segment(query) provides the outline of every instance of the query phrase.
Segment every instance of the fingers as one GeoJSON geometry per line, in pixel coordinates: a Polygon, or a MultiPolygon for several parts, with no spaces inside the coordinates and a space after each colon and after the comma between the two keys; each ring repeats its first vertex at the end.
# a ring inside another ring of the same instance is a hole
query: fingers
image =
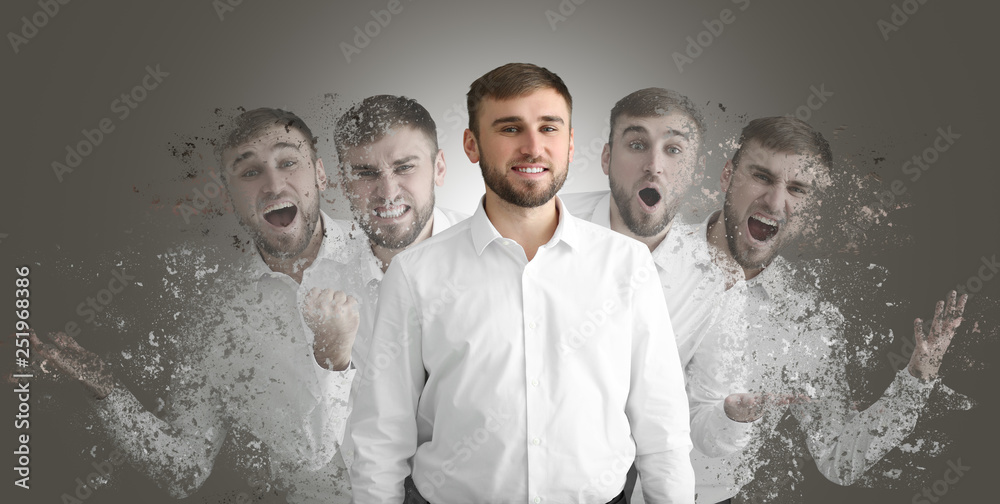
{"type": "Polygon", "coordinates": [[[918,345],[926,341],[926,336],[923,329],[923,320],[917,317],[914,321],[914,329],[915,341],[918,345]]]}
{"type": "Polygon", "coordinates": [[[930,336],[929,340],[935,340],[942,334],[944,320],[942,316],[944,311],[945,303],[944,301],[938,301],[935,306],[935,312],[931,324],[930,336]]]}

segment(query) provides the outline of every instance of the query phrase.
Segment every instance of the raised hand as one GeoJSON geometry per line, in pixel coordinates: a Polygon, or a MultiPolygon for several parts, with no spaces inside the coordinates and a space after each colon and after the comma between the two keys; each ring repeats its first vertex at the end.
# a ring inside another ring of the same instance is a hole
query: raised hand
{"type": "Polygon", "coordinates": [[[938,301],[935,308],[935,313],[928,332],[925,333],[922,319],[918,318],[914,320],[915,345],[908,367],[910,373],[914,376],[925,381],[929,381],[937,378],[940,366],[944,356],[956,332],[962,321],[962,317],[968,296],[964,294],[958,298],[955,291],[951,291],[945,301],[938,301]]]}
{"type": "Polygon", "coordinates": [[[62,332],[49,334],[48,338],[52,343],[44,342],[31,330],[30,339],[37,359],[41,359],[40,369],[45,373],[50,372],[49,365],[54,366],[57,371],[71,378],[79,381],[98,399],[102,399],[111,393],[115,386],[115,378],[106,365],[96,354],[81,347],[73,338],[62,332]]]}
{"type": "Polygon", "coordinates": [[[351,359],[351,352],[360,321],[357,300],[343,292],[330,289],[313,288],[306,295],[302,309],[303,317],[315,336],[314,345],[314,357],[319,365],[332,371],[342,371],[349,366],[351,359]]]}

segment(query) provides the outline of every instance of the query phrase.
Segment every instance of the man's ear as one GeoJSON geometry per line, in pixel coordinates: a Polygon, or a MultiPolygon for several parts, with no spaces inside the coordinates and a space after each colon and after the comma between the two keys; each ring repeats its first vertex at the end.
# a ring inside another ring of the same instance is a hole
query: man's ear
{"type": "Polygon", "coordinates": [[[317,158],[315,162],[316,175],[319,188],[321,192],[326,190],[328,187],[328,180],[326,172],[321,158],[317,158]]]}
{"type": "Polygon", "coordinates": [[[727,192],[732,182],[732,178],[735,168],[731,160],[727,160],[727,161],[720,178],[721,188],[723,193],[727,192]]]}
{"type": "Polygon", "coordinates": [[[574,151],[575,153],[574,136],[574,130],[571,126],[570,130],[569,143],[568,160],[567,164],[571,163],[573,159],[574,151]]]}
{"type": "Polygon", "coordinates": [[[463,148],[470,162],[477,163],[480,161],[480,155],[477,141],[474,134],[470,129],[465,129],[463,136],[463,148]]]}
{"type": "Polygon", "coordinates": [[[605,175],[609,175],[609,171],[611,158],[611,150],[612,148],[610,143],[605,143],[602,153],[601,158],[601,163],[603,171],[605,175]]]}
{"type": "Polygon", "coordinates": [[[434,158],[434,182],[436,186],[443,186],[447,169],[444,157],[444,150],[440,148],[434,158]]]}

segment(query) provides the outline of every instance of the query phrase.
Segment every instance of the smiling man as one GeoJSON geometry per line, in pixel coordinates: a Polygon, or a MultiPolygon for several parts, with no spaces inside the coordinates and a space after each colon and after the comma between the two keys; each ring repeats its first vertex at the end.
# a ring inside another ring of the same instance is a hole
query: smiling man
{"type": "Polygon", "coordinates": [[[84,384],[96,398],[96,411],[113,441],[126,453],[130,463],[179,499],[196,491],[208,479],[225,439],[253,440],[232,448],[243,469],[265,474],[268,480],[286,490],[289,503],[349,502],[350,487],[340,450],[347,413],[347,402],[354,371],[347,369],[359,320],[355,299],[344,293],[361,290],[351,267],[348,231],[320,210],[320,194],[327,186],[326,174],[310,129],[295,113],[265,107],[240,114],[219,142],[222,178],[240,224],[255,244],[241,262],[218,266],[218,275],[197,284],[201,297],[189,292],[180,293],[196,300],[182,316],[186,331],[178,340],[178,351],[163,417],[150,412],[114,376],[98,356],[84,349],[64,333],[56,335],[49,344],[32,337],[38,354],[84,384]]]}
{"type": "Polygon", "coordinates": [[[555,196],[566,177],[573,152],[570,93],[560,78],[546,69],[527,64],[509,64],[488,72],[473,83],[467,96],[470,120],[463,147],[471,162],[479,163],[487,190],[474,216],[395,257],[382,284],[373,341],[358,375],[359,386],[349,427],[357,450],[351,473],[356,503],[403,501],[403,479],[411,474],[419,495],[409,496],[413,502],[623,502],[625,475],[633,459],[648,482],[644,489],[648,502],[693,502],[693,475],[689,459],[687,404],[667,314],[648,251],[639,243],[571,216],[555,196]],[[454,289],[442,285],[442,278],[452,279],[454,289]]]}

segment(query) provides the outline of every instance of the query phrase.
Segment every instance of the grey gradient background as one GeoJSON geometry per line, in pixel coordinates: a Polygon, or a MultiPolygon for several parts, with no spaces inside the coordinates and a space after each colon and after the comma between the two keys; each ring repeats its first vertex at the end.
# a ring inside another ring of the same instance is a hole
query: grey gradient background
{"type": "MultiPolygon", "coordinates": [[[[573,93],[577,155],[565,191],[599,190],[608,186],[589,144],[602,141],[608,110],[620,96],[649,85],[673,88],[691,97],[708,116],[710,157],[703,186],[714,191],[727,151],[723,147],[749,118],[794,112],[821,83],[834,94],[809,120],[833,141],[834,154],[853,157],[842,169],[905,182],[907,207],[870,232],[912,238],[864,248],[846,260],[884,265],[892,273],[887,292],[913,307],[906,316],[929,316],[935,298],[977,272],[981,257],[1000,253],[1000,204],[995,196],[1000,177],[994,161],[997,127],[996,6],[970,1],[930,0],[884,42],[875,22],[889,18],[894,1],[808,2],[752,0],[746,12],[729,0],[662,2],[586,1],[552,29],[545,13],[559,10],[559,0],[492,2],[402,1],[403,9],[348,64],[339,46],[372,19],[368,11],[385,9],[387,1],[327,2],[269,2],[245,0],[220,20],[210,2],[69,2],[15,54],[9,43],[2,47],[5,157],[0,244],[3,306],[13,306],[14,266],[31,265],[33,327],[42,332],[61,328],[80,300],[102,288],[112,267],[124,267],[145,284],[112,303],[129,319],[125,331],[84,326],[80,343],[111,356],[146,336],[152,316],[135,300],[149,295],[162,275],[154,256],[180,243],[225,242],[236,230],[235,220],[224,211],[186,221],[170,210],[204,183],[211,159],[182,163],[167,148],[211,128],[214,108],[277,106],[298,112],[313,126],[332,177],[336,158],[329,138],[336,111],[350,102],[381,92],[415,97],[434,114],[449,167],[445,186],[437,191],[439,205],[471,213],[483,189],[479,171],[462,153],[464,95],[470,82],[491,68],[512,61],[534,62],[559,73],[573,93]],[[736,20],[680,73],[670,58],[725,8],[734,9],[736,20]],[[60,183],[50,166],[106,116],[116,128],[60,183]],[[938,127],[950,127],[962,137],[918,181],[910,182],[900,165],[932,144],[938,127]],[[141,81],[149,64],[170,74],[124,121],[109,109],[112,100],[141,81]]],[[[945,365],[948,384],[980,402],[973,411],[945,414],[934,422],[955,441],[942,456],[929,462],[927,486],[944,473],[947,460],[958,458],[973,469],[941,498],[941,502],[970,502],[996,495],[996,345],[985,337],[995,332],[1000,281],[987,282],[967,310],[984,331],[959,344],[945,365]]],[[[91,425],[77,387],[33,381],[31,491],[13,487],[13,455],[5,457],[4,502],[56,502],[110,452],[91,425]]],[[[921,488],[873,490],[837,487],[810,470],[805,490],[809,502],[908,502],[921,488]]],[[[149,481],[125,466],[89,502],[172,502],[149,481]]],[[[246,479],[222,466],[190,502],[217,502],[226,492],[245,491],[246,479]]],[[[16,32],[40,8],[33,0],[3,2],[2,32],[16,32]]],[[[13,451],[15,399],[9,393],[0,412],[3,453],[13,451]]],[[[5,338],[0,356],[4,373],[12,367],[14,349],[5,338]]],[[[331,190],[324,206],[342,216],[344,199],[331,190]]],[[[906,317],[889,318],[896,334],[911,334],[906,317]]],[[[873,383],[887,384],[890,372],[872,368],[873,383]]],[[[703,198],[689,212],[698,218],[712,205],[703,198]]],[[[864,310],[864,299],[850,297],[843,303],[864,310]]],[[[141,392],[139,397],[155,405],[156,392],[141,392]]],[[[13,332],[11,309],[2,318],[13,332]]]]}

